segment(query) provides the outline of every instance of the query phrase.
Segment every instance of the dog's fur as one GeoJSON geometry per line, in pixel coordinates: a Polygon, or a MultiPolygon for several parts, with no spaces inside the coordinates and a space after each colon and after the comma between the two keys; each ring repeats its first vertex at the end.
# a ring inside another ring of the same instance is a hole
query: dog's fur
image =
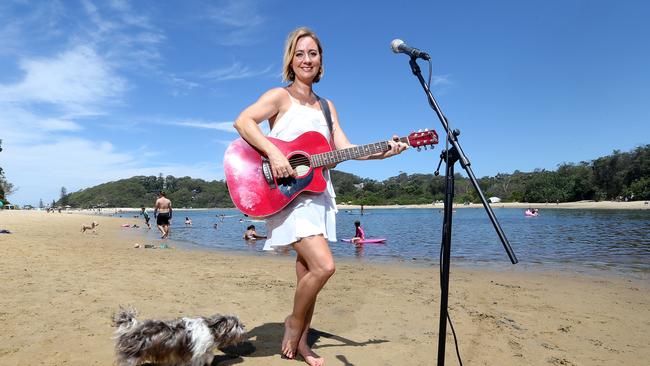
{"type": "Polygon", "coordinates": [[[126,309],[121,307],[113,316],[113,324],[117,329],[115,333],[117,364],[121,366],[133,366],[146,362],[150,362],[162,365],[175,365],[202,366],[211,364],[214,356],[213,348],[222,348],[242,342],[245,337],[245,328],[236,316],[216,314],[210,317],[182,318],[168,321],[152,320],[147,320],[140,322],[135,318],[137,314],[136,309],[126,309]]]}
{"type": "Polygon", "coordinates": [[[92,230],[94,234],[95,232],[96,234],[96,227],[100,225],[96,221],[92,221],[91,224],[82,224],[81,232],[84,233],[88,230],[92,230]]]}

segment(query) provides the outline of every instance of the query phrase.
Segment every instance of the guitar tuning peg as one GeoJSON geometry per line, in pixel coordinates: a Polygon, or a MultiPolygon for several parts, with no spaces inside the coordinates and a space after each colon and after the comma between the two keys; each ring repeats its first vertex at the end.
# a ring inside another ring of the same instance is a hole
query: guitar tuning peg
{"type": "Polygon", "coordinates": [[[430,130],[427,128],[425,128],[424,131],[427,132],[430,130]]]}
{"type": "Polygon", "coordinates": [[[427,150],[427,145],[424,145],[424,149],[427,150]]]}
{"type": "Polygon", "coordinates": [[[419,145],[417,148],[418,153],[420,150],[421,152],[421,148],[419,145]]]}

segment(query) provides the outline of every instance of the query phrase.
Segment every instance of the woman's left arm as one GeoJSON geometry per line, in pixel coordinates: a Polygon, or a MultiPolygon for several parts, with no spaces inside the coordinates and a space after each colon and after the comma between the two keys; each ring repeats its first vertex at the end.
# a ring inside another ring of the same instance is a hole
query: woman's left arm
{"type": "MultiPolygon", "coordinates": [[[[332,133],[334,145],[332,146],[336,149],[342,149],[356,146],[350,142],[340,126],[337,112],[332,102],[328,100],[333,120],[332,133]]],[[[381,153],[377,153],[355,159],[358,160],[383,159],[402,153],[401,152],[408,148],[407,144],[398,141],[398,135],[393,135],[392,139],[388,141],[391,149],[381,153]]]]}

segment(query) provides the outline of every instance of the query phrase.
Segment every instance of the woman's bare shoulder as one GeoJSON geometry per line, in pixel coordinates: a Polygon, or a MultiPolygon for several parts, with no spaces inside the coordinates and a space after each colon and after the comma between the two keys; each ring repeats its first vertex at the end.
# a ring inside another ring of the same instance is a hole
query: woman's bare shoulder
{"type": "Polygon", "coordinates": [[[277,110],[282,110],[280,109],[286,108],[286,106],[290,101],[288,93],[284,88],[278,87],[267,90],[258,100],[254,105],[262,106],[266,106],[271,107],[277,110]]]}
{"type": "Polygon", "coordinates": [[[263,94],[260,99],[277,100],[283,100],[288,99],[289,95],[286,89],[282,87],[278,87],[270,89],[263,94]]]}

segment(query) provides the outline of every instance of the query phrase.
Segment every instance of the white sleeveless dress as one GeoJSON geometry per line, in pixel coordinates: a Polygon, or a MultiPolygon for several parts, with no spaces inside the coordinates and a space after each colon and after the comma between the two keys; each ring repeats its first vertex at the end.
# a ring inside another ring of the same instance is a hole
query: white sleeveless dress
{"type": "MultiPolygon", "coordinates": [[[[328,169],[324,169],[324,176],[327,182],[327,189],[321,193],[302,192],[286,207],[278,213],[266,218],[267,238],[263,249],[268,250],[292,244],[303,238],[321,234],[330,241],[336,241],[336,217],[337,209],[335,199],[335,194],[328,169]]],[[[290,96],[292,104],[288,111],[277,120],[268,136],[287,141],[293,140],[303,133],[310,131],[317,131],[330,140],[330,131],[322,111],[300,104],[290,96]]]]}

